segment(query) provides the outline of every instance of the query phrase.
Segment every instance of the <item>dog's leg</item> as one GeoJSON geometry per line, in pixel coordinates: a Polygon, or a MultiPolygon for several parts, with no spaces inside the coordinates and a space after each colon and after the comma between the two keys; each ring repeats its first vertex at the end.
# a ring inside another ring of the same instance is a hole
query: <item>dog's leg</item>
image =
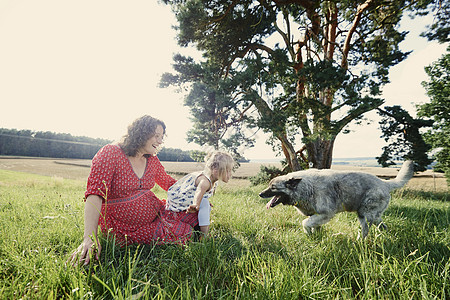
{"type": "Polygon", "coordinates": [[[361,226],[361,235],[357,238],[359,239],[360,237],[364,239],[368,234],[369,230],[369,227],[366,221],[366,217],[358,214],[358,218],[361,226]]]}
{"type": "Polygon", "coordinates": [[[381,215],[381,211],[380,213],[375,215],[375,216],[370,214],[366,216],[362,216],[358,215],[359,220],[361,225],[361,237],[364,238],[368,235],[369,229],[371,225],[376,225],[379,229],[383,230],[387,230],[387,226],[382,222],[381,215]]]}
{"type": "Polygon", "coordinates": [[[380,229],[384,230],[388,228],[387,227],[382,221],[382,220],[381,216],[383,212],[374,212],[373,214],[369,215],[366,217],[367,221],[369,224],[369,226],[374,225],[380,229]]]}
{"type": "Polygon", "coordinates": [[[383,230],[387,230],[388,229],[387,225],[385,225],[381,220],[380,223],[377,225],[379,229],[383,230]]]}
{"type": "Polygon", "coordinates": [[[303,221],[302,223],[305,233],[310,234],[316,229],[319,229],[321,225],[322,225],[328,222],[332,219],[334,215],[317,214],[311,216],[303,221]]]}
{"type": "Polygon", "coordinates": [[[386,209],[389,203],[390,196],[375,194],[370,197],[365,199],[364,203],[358,211],[358,216],[361,226],[361,237],[364,239],[368,234],[370,225],[374,225],[379,226],[380,229],[385,229],[388,227],[382,223],[381,217],[383,213],[386,209]]]}

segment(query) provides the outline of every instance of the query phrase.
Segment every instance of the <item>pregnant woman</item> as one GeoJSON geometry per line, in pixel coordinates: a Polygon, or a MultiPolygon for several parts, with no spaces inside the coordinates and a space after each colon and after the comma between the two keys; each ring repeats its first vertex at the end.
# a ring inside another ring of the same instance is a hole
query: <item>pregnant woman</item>
{"type": "Polygon", "coordinates": [[[121,245],[137,243],[141,244],[154,243],[185,243],[191,238],[193,227],[198,224],[197,213],[176,212],[164,213],[165,201],[158,198],[151,190],[156,182],[162,189],[166,190],[177,181],[167,174],[156,155],[159,148],[162,144],[165,133],[165,124],[161,121],[147,115],[136,120],[128,127],[128,131],[120,143],[107,145],[100,149],[93,159],[85,196],[84,236],[81,244],[72,254],[70,260],[74,266],[80,263],[88,264],[92,255],[98,260],[101,249],[97,234],[99,224],[104,235],[111,235],[115,237],[117,243],[121,245]]]}

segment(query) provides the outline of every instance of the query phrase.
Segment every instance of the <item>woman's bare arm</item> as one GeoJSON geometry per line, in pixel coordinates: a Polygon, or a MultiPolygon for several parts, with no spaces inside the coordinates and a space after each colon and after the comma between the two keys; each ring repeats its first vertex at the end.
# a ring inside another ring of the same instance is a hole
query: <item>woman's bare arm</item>
{"type": "Polygon", "coordinates": [[[85,205],[84,226],[84,232],[83,241],[79,247],[73,252],[70,259],[69,259],[72,265],[77,265],[84,262],[84,265],[90,264],[89,263],[93,253],[92,252],[93,248],[96,248],[95,258],[98,260],[100,255],[101,249],[100,243],[99,243],[97,238],[98,230],[98,222],[100,214],[103,199],[97,195],[89,195],[86,199],[85,205]]]}

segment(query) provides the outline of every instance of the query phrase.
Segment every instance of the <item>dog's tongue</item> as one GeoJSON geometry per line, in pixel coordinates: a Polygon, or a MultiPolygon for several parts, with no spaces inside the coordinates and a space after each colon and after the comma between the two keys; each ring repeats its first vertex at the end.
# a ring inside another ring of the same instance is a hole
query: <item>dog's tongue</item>
{"type": "Polygon", "coordinates": [[[270,209],[273,205],[277,198],[275,195],[266,205],[266,209],[270,209]]]}

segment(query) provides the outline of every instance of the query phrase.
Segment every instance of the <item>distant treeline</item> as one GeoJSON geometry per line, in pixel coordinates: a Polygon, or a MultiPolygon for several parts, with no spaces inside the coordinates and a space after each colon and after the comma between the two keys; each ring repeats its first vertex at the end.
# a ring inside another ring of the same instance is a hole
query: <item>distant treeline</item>
{"type": "Polygon", "coordinates": [[[70,134],[24,130],[8,129],[0,128],[0,155],[24,156],[41,157],[68,158],[87,159],[91,159],[101,147],[111,142],[105,139],[97,139],[86,137],[73,136],[70,134]]]}
{"type": "Polygon", "coordinates": [[[190,156],[191,152],[189,151],[184,151],[180,149],[168,148],[163,148],[163,149],[159,151],[157,155],[160,161],[166,161],[187,162],[192,162],[196,161],[190,156]]]}
{"type": "MultiPolygon", "coordinates": [[[[111,143],[111,140],[103,139],[97,139],[81,136],[73,136],[70,134],[65,134],[49,132],[40,132],[29,130],[21,130],[0,128],[0,155],[17,156],[45,157],[60,158],[92,159],[99,149],[105,145],[111,143]]],[[[190,156],[190,152],[178,149],[164,148],[158,154],[160,161],[171,161],[190,162],[194,161],[190,156]]]]}

